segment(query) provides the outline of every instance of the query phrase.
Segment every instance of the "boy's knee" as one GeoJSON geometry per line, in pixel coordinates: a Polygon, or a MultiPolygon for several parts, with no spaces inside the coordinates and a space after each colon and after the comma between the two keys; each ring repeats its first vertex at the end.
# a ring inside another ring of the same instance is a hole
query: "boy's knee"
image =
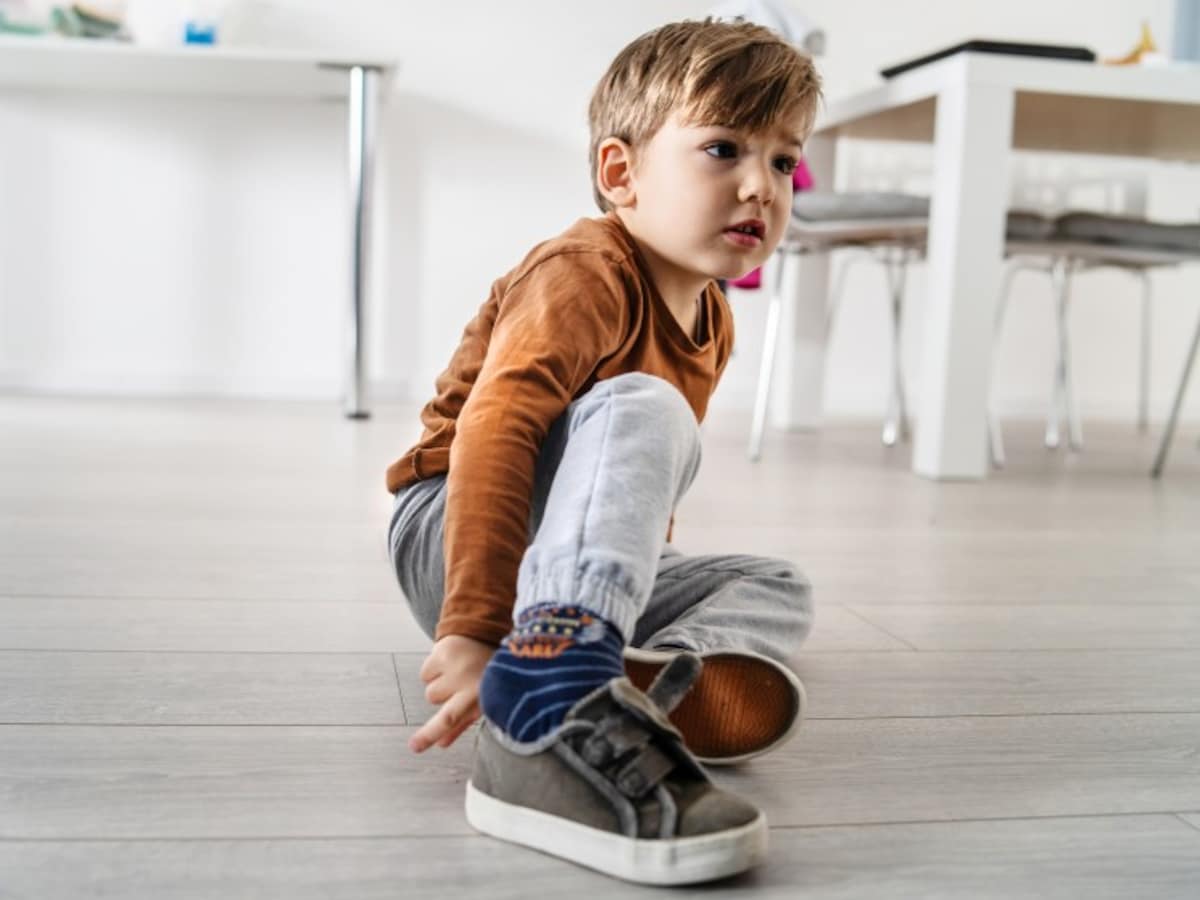
{"type": "Polygon", "coordinates": [[[783,585],[785,595],[790,605],[800,610],[812,611],[812,590],[810,581],[795,564],[784,560],[774,560],[777,567],[776,577],[780,579],[783,585]]]}
{"type": "Polygon", "coordinates": [[[811,631],[814,615],[813,595],[811,582],[796,565],[785,560],[768,560],[771,575],[776,583],[778,597],[787,614],[796,636],[795,645],[799,646],[811,631]]]}
{"type": "Polygon", "coordinates": [[[684,396],[673,384],[659,377],[640,372],[622,374],[600,384],[606,384],[612,397],[620,397],[623,401],[636,403],[640,412],[650,421],[656,422],[662,427],[673,425],[698,433],[698,425],[694,411],[684,396]]]}

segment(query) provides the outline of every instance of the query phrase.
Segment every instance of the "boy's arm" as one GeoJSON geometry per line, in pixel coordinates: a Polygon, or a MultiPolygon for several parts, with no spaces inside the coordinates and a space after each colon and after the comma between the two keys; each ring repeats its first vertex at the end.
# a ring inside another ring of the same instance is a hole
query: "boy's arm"
{"type": "Polygon", "coordinates": [[[445,596],[436,638],[456,633],[495,645],[510,631],[518,566],[527,545],[530,510],[536,460],[548,430],[593,375],[601,361],[616,349],[628,323],[627,291],[620,266],[600,253],[561,253],[542,262],[511,288],[501,304],[482,369],[459,415],[450,454],[444,527],[445,596]]]}

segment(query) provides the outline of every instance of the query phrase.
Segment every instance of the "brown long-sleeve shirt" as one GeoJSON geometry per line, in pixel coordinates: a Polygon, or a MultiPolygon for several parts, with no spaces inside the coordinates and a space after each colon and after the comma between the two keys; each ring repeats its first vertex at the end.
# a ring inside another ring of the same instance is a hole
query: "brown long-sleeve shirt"
{"type": "Polygon", "coordinates": [[[687,336],[653,285],[641,253],[615,214],[601,218],[580,220],[560,236],[536,246],[516,268],[495,282],[487,300],[465,329],[460,344],[436,384],[437,395],[420,413],[425,430],[419,442],[387,470],[387,487],[392,493],[419,480],[448,472],[444,528],[445,596],[436,637],[458,633],[496,644],[509,632],[519,564],[527,545],[532,488],[538,451],[553,422],[597,381],[636,371],[664,378],[680,390],[700,421],[729,356],[733,338],[732,315],[714,282],[703,292],[700,343],[687,336]]]}

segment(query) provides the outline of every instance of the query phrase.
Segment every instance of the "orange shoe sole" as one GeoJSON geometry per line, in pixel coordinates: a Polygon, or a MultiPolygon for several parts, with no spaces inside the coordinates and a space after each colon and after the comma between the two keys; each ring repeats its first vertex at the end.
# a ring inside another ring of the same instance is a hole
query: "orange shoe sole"
{"type": "MultiPolygon", "coordinates": [[[[780,745],[790,737],[802,720],[805,703],[804,689],[798,678],[779,663],[757,653],[731,652],[700,653],[703,665],[699,678],[669,717],[683,735],[685,744],[700,761],[712,765],[734,764],[758,756],[780,745]]],[[[624,663],[630,681],[641,690],[646,690],[674,652],[626,648],[624,663]]]]}

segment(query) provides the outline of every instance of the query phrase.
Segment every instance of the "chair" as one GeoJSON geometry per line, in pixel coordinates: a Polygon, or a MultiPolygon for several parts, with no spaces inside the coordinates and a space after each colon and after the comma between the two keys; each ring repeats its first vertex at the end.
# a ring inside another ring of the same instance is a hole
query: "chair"
{"type": "MultiPolygon", "coordinates": [[[[1048,447],[1059,446],[1059,421],[1066,419],[1069,445],[1073,450],[1082,448],[1082,430],[1074,398],[1070,367],[1070,352],[1066,320],[1071,278],[1077,271],[1111,266],[1135,272],[1143,280],[1142,330],[1139,399],[1139,427],[1144,428],[1147,421],[1150,300],[1149,271],[1154,268],[1200,261],[1200,223],[1176,224],[1158,223],[1143,218],[1081,212],[1059,215],[1047,240],[1009,243],[1009,253],[1016,258],[1040,258],[1049,273],[1056,302],[1057,360],[1045,441],[1048,447]]],[[[1157,478],[1161,475],[1196,353],[1194,337],[1176,393],[1171,414],[1151,473],[1157,478]]],[[[989,440],[993,465],[1002,466],[1005,462],[1001,430],[993,412],[989,412],[989,440]]],[[[1014,267],[1009,268],[997,312],[997,337],[999,335],[1014,267]]]]}
{"type": "MultiPolygon", "coordinates": [[[[886,447],[909,437],[906,394],[901,359],[902,314],[907,273],[911,264],[923,258],[928,230],[929,202],[927,197],[895,192],[812,192],[796,193],[789,228],[777,252],[780,258],[769,302],[763,350],[748,452],[750,460],[759,460],[773,372],[782,300],[782,273],[787,260],[806,255],[854,248],[883,264],[889,298],[891,333],[891,373],[888,407],[880,439],[886,447]]],[[[1047,237],[1051,223],[1038,214],[1015,211],[1008,214],[1007,228],[1009,239],[1032,240],[1047,237]]],[[[825,334],[831,333],[850,260],[835,275],[826,313],[825,334]]]]}
{"type": "MultiPolygon", "coordinates": [[[[1006,218],[1006,255],[1015,260],[1006,273],[997,312],[995,334],[999,337],[1013,273],[1024,267],[1048,272],[1056,300],[1057,355],[1051,408],[1046,435],[1047,446],[1058,446],[1060,421],[1065,418],[1071,447],[1082,447],[1081,425],[1074,399],[1066,321],[1071,277],[1083,269],[1114,267],[1134,272],[1143,280],[1142,326],[1139,401],[1139,427],[1144,428],[1148,416],[1150,291],[1148,272],[1153,268],[1200,260],[1200,224],[1173,225],[1153,222],[1140,217],[1081,212],[1066,213],[1055,218],[1035,212],[1014,210],[1006,218]]],[[[928,199],[912,195],[886,192],[806,192],[795,195],[791,224],[777,252],[781,260],[847,248],[863,250],[884,264],[890,302],[892,341],[891,384],[882,440],[888,447],[908,434],[906,399],[899,353],[905,280],[909,264],[923,257],[928,228],[928,199]]],[[[783,264],[779,264],[771,292],[748,453],[750,460],[759,460],[778,340],[783,264]]],[[[1160,477],[1200,342],[1200,327],[1198,323],[1152,474],[1160,477]]],[[[995,467],[1004,465],[1003,437],[997,417],[990,408],[987,417],[990,456],[995,467]]],[[[844,265],[832,287],[826,318],[826,334],[830,332],[846,270],[844,265]]]]}
{"type": "MultiPolygon", "coordinates": [[[[883,428],[883,443],[890,446],[908,433],[907,413],[900,359],[900,330],[905,280],[909,263],[923,256],[928,227],[928,202],[923,198],[892,192],[868,192],[846,193],[808,191],[797,193],[793,199],[793,215],[787,232],[776,253],[779,258],[770,296],[748,454],[751,461],[760,459],[782,307],[782,278],[784,266],[802,256],[851,248],[870,254],[883,263],[888,285],[892,328],[892,376],[888,415],[883,428]]],[[[826,316],[826,334],[830,328],[840,290],[835,284],[826,316]]]]}
{"type": "MultiPolygon", "coordinates": [[[[1056,363],[1044,439],[1046,447],[1053,449],[1060,445],[1060,423],[1066,421],[1069,448],[1082,450],[1082,427],[1074,396],[1067,322],[1072,283],[1077,273],[1104,268],[1116,268],[1132,275],[1141,281],[1141,325],[1137,423],[1140,431],[1147,430],[1150,384],[1152,284],[1149,274],[1154,267],[1178,264],[1176,257],[1161,258],[1152,253],[1101,253],[1094,244],[1109,241],[1095,241],[1087,234],[1088,222],[1095,222],[1095,214],[1077,212],[1062,214],[1083,193],[1101,191],[1105,212],[1132,222],[1145,220],[1147,192],[1145,175],[1116,172],[1083,176],[1068,172],[1041,174],[1027,165],[1015,178],[1014,197],[1020,205],[1042,209],[1047,233],[1010,235],[1005,254],[1010,260],[1004,276],[997,309],[996,334],[998,341],[1015,274],[1019,271],[1041,272],[1048,276],[1055,303],[1056,363]],[[1070,232],[1084,222],[1082,256],[1069,253],[1070,232]],[[1055,234],[1061,213],[1068,234],[1055,234]]],[[[1000,467],[1005,461],[998,423],[992,415],[989,419],[993,465],[1000,467]]]]}

